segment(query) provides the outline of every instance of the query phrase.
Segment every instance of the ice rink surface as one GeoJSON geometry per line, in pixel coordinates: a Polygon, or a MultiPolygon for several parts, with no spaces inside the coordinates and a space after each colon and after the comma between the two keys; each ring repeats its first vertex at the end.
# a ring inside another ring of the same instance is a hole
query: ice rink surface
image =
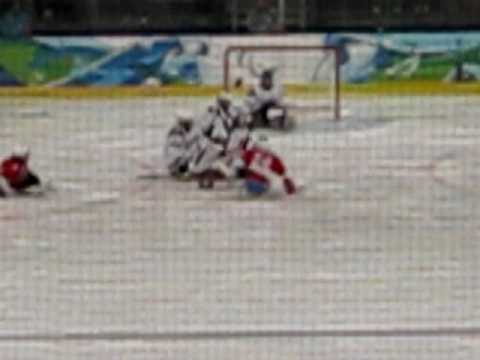
{"type": "Polygon", "coordinates": [[[33,168],[52,182],[55,190],[40,198],[19,198],[0,201],[0,352],[1,360],[132,359],[275,359],[472,360],[480,358],[480,100],[476,97],[381,97],[348,99],[344,102],[352,115],[337,125],[311,115],[303,117],[296,133],[270,135],[269,145],[285,158],[292,176],[307,185],[304,192],[287,200],[238,201],[238,190],[222,187],[214,191],[200,192],[194,184],[136,179],[149,168],[160,169],[163,138],[177,108],[201,109],[206,100],[179,98],[139,100],[47,100],[4,99],[0,101],[0,153],[7,153],[14,143],[30,144],[33,168]]]}

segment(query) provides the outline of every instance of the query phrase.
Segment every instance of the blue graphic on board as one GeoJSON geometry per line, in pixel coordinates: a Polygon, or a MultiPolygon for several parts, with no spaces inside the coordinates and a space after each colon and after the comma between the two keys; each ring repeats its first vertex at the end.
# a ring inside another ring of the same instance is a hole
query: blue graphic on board
{"type": "Polygon", "coordinates": [[[331,34],[326,36],[326,44],[340,47],[343,81],[353,83],[406,79],[449,81],[471,81],[480,79],[480,35],[476,33],[446,33],[424,34],[418,33],[413,34],[331,34]]]}
{"type": "MultiPolygon", "coordinates": [[[[222,85],[223,57],[226,48],[239,41],[244,42],[249,38],[196,36],[180,37],[157,36],[153,37],[48,37],[16,39],[0,38],[0,86],[42,85],[55,86],[124,86],[187,84],[192,85],[222,85]]],[[[442,33],[374,34],[345,33],[333,34],[318,34],[318,45],[324,44],[339,47],[342,82],[359,83],[406,80],[434,81],[443,82],[480,81],[480,32],[446,32],[442,33]]],[[[250,41],[265,43],[269,40],[267,36],[263,38],[254,37],[250,41]]],[[[291,35],[301,43],[303,35],[291,35]]],[[[312,33],[304,37],[311,42],[312,33]]],[[[306,63],[301,65],[303,70],[308,70],[306,63]]]]}

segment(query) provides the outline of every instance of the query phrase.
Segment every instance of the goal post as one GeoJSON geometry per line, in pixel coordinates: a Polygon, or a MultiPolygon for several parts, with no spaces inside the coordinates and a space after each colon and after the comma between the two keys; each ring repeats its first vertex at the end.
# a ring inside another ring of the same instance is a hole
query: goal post
{"type": "Polygon", "coordinates": [[[298,108],[322,109],[337,121],[341,119],[340,68],[340,53],[339,48],[331,46],[312,46],[292,45],[288,46],[270,45],[243,45],[227,47],[224,54],[223,85],[225,91],[237,91],[245,89],[245,84],[254,81],[258,74],[258,69],[266,65],[275,67],[280,75],[280,80],[285,87],[287,99],[290,96],[299,100],[298,108]],[[301,100],[306,100],[303,104],[301,100]]]}

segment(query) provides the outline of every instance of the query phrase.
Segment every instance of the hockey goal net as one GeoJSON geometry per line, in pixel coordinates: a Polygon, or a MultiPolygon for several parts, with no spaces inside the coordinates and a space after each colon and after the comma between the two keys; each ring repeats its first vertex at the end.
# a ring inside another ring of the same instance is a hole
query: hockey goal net
{"type": "Polygon", "coordinates": [[[340,120],[341,116],[340,85],[340,65],[338,48],[326,46],[270,46],[266,45],[248,46],[231,46],[226,49],[224,56],[224,87],[226,91],[242,94],[258,79],[261,70],[267,68],[274,68],[276,80],[281,82],[284,87],[287,106],[298,111],[312,111],[325,117],[340,120]]]}

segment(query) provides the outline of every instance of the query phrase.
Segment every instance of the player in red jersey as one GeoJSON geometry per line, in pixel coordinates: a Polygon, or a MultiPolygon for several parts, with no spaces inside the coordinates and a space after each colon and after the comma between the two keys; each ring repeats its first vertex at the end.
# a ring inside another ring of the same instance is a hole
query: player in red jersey
{"type": "Polygon", "coordinates": [[[279,188],[283,190],[287,194],[292,195],[297,191],[294,183],[287,174],[287,170],[282,160],[270,150],[258,145],[253,145],[242,152],[241,158],[244,164],[243,170],[245,179],[245,184],[247,192],[253,195],[260,195],[265,193],[277,184],[279,188]]]}
{"type": "Polygon", "coordinates": [[[0,196],[6,196],[13,195],[24,192],[31,187],[40,185],[41,183],[39,177],[29,169],[28,163],[29,159],[29,153],[28,149],[24,149],[18,148],[10,156],[1,161],[0,166],[0,196]]]}
{"type": "Polygon", "coordinates": [[[230,167],[222,166],[221,169],[227,178],[242,178],[245,182],[245,188],[248,193],[252,195],[261,195],[271,191],[280,191],[289,195],[297,193],[297,188],[292,179],[288,176],[286,167],[281,158],[269,149],[253,140],[249,134],[245,139],[239,143],[238,149],[230,154],[233,158],[230,167]]]}

